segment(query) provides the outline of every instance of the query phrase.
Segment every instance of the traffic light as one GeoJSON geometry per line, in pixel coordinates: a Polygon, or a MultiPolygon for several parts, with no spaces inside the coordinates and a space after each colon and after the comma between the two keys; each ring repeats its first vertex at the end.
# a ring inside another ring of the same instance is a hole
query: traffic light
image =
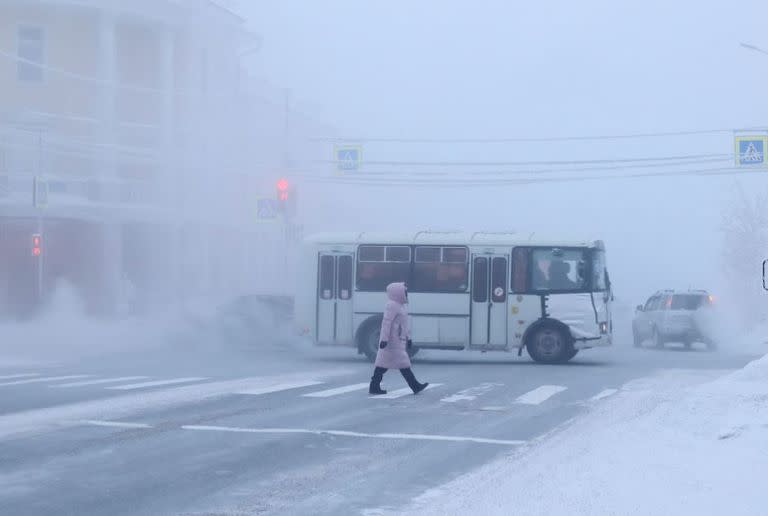
{"type": "Polygon", "coordinates": [[[42,254],[42,235],[37,233],[32,235],[32,247],[31,251],[33,257],[40,257],[42,254]]]}
{"type": "Polygon", "coordinates": [[[278,180],[276,184],[277,192],[278,209],[285,217],[289,218],[295,216],[296,206],[296,189],[287,179],[283,178],[278,180]]]}
{"type": "Polygon", "coordinates": [[[277,195],[278,201],[283,202],[288,202],[290,195],[290,184],[288,180],[284,179],[278,180],[276,185],[277,187],[277,195]]]}

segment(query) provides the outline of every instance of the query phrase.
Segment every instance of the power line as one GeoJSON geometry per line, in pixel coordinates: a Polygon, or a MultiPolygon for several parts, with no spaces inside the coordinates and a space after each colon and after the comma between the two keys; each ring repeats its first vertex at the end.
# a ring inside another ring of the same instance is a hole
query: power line
{"type": "MultiPolygon", "coordinates": [[[[734,154],[722,154],[723,158],[699,159],[670,162],[642,162],[619,165],[561,168],[536,168],[501,170],[430,171],[379,170],[362,172],[356,177],[360,179],[371,178],[383,179],[390,178],[448,178],[479,177],[486,178],[490,176],[538,175],[581,172],[615,171],[624,170],[662,168],[670,168],[691,165],[700,165],[733,162],[734,154]]],[[[302,176],[320,176],[327,174],[327,170],[296,169],[296,173],[302,176]]]]}
{"type": "Polygon", "coordinates": [[[768,127],[751,127],[736,129],[714,129],[673,131],[617,134],[590,135],[551,137],[505,137],[495,138],[491,137],[485,138],[413,138],[391,137],[311,137],[309,141],[341,144],[358,143],[391,143],[414,144],[466,144],[511,143],[532,143],[578,141],[637,139],[720,134],[729,134],[742,131],[767,131],[768,127]]]}
{"type": "MultiPolygon", "coordinates": [[[[363,166],[406,166],[429,167],[437,166],[446,167],[462,166],[466,167],[507,166],[554,165],[608,164],[667,161],[671,162],[687,160],[733,158],[733,154],[719,153],[717,154],[703,154],[668,156],[609,159],[565,160],[500,161],[381,161],[371,161],[367,160],[362,163],[363,166]]],[[[313,160],[312,164],[327,164],[338,165],[338,160],[313,160]]]]}
{"type": "Polygon", "coordinates": [[[465,179],[451,179],[443,181],[433,181],[421,178],[417,179],[378,179],[307,176],[300,176],[308,182],[347,185],[396,187],[409,186],[437,188],[435,187],[480,187],[514,185],[561,183],[579,181],[613,180],[669,177],[739,175],[755,174],[755,170],[732,167],[720,167],[716,168],[692,169],[687,170],[667,172],[640,173],[616,175],[590,175],[561,177],[477,180],[465,179]]]}

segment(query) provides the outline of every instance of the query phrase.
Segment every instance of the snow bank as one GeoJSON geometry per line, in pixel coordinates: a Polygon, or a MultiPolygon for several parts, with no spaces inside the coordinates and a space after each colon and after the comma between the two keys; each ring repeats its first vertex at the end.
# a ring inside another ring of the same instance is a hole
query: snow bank
{"type": "Polygon", "coordinates": [[[768,357],[763,357],[742,370],[717,380],[691,387],[681,372],[627,385],[619,394],[596,405],[587,417],[580,418],[550,436],[511,456],[503,458],[417,499],[402,513],[418,515],[590,515],[750,515],[767,513],[768,493],[764,485],[768,477],[768,357]]]}
{"type": "Polygon", "coordinates": [[[294,336],[283,314],[279,317],[271,313],[268,306],[254,305],[239,313],[230,309],[233,300],[205,298],[193,299],[166,310],[139,317],[125,317],[117,319],[101,319],[88,317],[74,289],[63,286],[57,290],[51,303],[41,316],[28,321],[0,323],[0,367],[16,367],[30,364],[70,361],[85,357],[124,352],[139,352],[150,349],[188,350],[225,349],[252,346],[274,345],[295,348],[301,344],[294,336]]]}

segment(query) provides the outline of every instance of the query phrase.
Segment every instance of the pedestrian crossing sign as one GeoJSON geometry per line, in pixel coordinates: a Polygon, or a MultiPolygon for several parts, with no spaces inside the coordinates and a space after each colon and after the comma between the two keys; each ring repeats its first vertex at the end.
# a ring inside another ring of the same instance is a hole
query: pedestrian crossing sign
{"type": "Polygon", "coordinates": [[[336,146],[334,149],[334,160],[339,171],[343,172],[360,170],[362,156],[362,148],[358,146],[346,146],[336,146]]]}
{"type": "Polygon", "coordinates": [[[735,141],[735,146],[736,164],[741,167],[764,167],[768,166],[765,156],[765,152],[768,147],[768,135],[760,135],[756,136],[736,136],[735,141]]]}
{"type": "Polygon", "coordinates": [[[278,216],[278,202],[274,199],[265,198],[263,199],[258,199],[257,204],[257,217],[259,221],[270,221],[275,220],[278,216]]]}

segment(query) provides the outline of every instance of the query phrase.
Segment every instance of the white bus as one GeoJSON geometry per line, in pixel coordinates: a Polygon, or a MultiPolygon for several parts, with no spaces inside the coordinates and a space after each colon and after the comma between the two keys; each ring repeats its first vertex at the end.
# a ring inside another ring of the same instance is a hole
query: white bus
{"type": "Polygon", "coordinates": [[[536,362],[561,363],[571,359],[582,349],[612,345],[611,291],[603,242],[538,241],[511,234],[487,233],[447,233],[422,231],[414,234],[323,234],[306,239],[299,263],[300,271],[295,302],[296,321],[302,333],[311,337],[316,343],[352,346],[372,360],[376,355],[386,287],[389,283],[401,281],[407,283],[414,353],[420,349],[499,351],[526,350],[536,362]]]}

